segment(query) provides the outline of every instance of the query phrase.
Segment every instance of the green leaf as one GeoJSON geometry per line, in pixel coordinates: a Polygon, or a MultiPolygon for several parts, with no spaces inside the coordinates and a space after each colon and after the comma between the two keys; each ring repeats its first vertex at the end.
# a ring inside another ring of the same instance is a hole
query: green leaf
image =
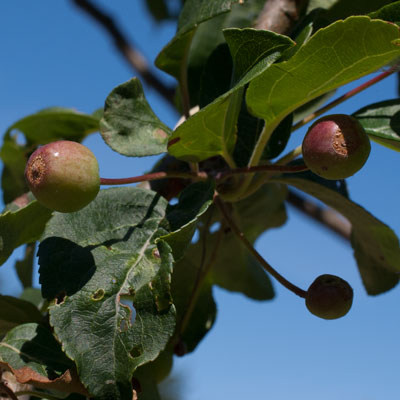
{"type": "MultiPolygon", "coordinates": [[[[224,234],[219,250],[218,255],[212,267],[210,275],[211,282],[231,292],[239,292],[252,299],[257,300],[271,300],[274,296],[274,290],[270,279],[260,265],[248,251],[241,244],[232,232],[229,232],[224,234]]],[[[207,242],[207,246],[211,249],[213,244],[217,239],[217,233],[212,234],[207,242]]]]}
{"type": "Polygon", "coordinates": [[[23,133],[28,141],[34,144],[42,144],[61,139],[65,139],[77,141],[81,141],[86,136],[91,133],[99,130],[99,119],[92,115],[84,114],[72,109],[54,107],[43,110],[28,116],[18,121],[8,128],[7,133],[17,130],[23,133]]]}
{"type": "Polygon", "coordinates": [[[42,206],[35,200],[31,200],[27,199],[26,203],[16,210],[3,212],[0,216],[0,265],[4,263],[12,253],[14,249],[20,246],[20,245],[33,242],[39,239],[44,229],[46,224],[51,217],[52,211],[42,206]]]}
{"type": "Polygon", "coordinates": [[[146,0],[145,3],[149,12],[150,12],[154,19],[158,21],[161,21],[170,17],[169,16],[168,8],[166,5],[164,0],[146,0]]]}
{"type": "MultiPolygon", "coordinates": [[[[254,62],[248,61],[247,66],[255,65],[250,70],[245,71],[239,82],[229,91],[219,97],[213,102],[198,112],[178,127],[173,133],[170,140],[168,150],[170,154],[179,159],[198,162],[213,156],[220,155],[224,157],[229,164],[233,165],[232,156],[236,139],[236,126],[242,100],[242,92],[245,85],[272,65],[280,56],[283,51],[294,44],[288,37],[267,31],[245,30],[228,30],[233,33],[237,41],[243,31],[243,43],[248,46],[249,35],[253,38],[260,36],[263,49],[258,49],[247,57],[254,58],[254,62]],[[261,54],[264,58],[260,61],[261,54]]],[[[234,48],[240,48],[239,44],[235,43],[234,48]]],[[[235,55],[234,64],[239,53],[235,55]]]]}
{"type": "Polygon", "coordinates": [[[169,209],[167,216],[170,226],[172,232],[167,235],[159,237],[160,239],[166,241],[172,249],[173,254],[175,261],[182,258],[194,234],[197,224],[198,219],[205,213],[212,202],[215,188],[213,182],[209,181],[207,182],[198,182],[191,185],[183,190],[179,197],[179,203],[169,209]]]}
{"type": "Polygon", "coordinates": [[[263,185],[257,192],[241,201],[234,203],[234,214],[240,228],[248,240],[253,243],[260,235],[268,229],[281,226],[286,222],[287,217],[284,202],[287,196],[287,187],[280,184],[271,183],[263,185]]]}
{"type": "MultiPolygon", "coordinates": [[[[206,280],[200,288],[190,317],[181,335],[182,344],[187,352],[192,352],[212,327],[215,321],[217,310],[215,302],[212,293],[212,286],[210,281],[206,280]]],[[[194,255],[191,251],[191,246],[185,254],[185,257],[175,264],[174,269],[171,286],[172,294],[177,311],[177,321],[182,321],[183,316],[186,314],[194,289],[199,271],[201,260],[194,255]]]]}
{"type": "Polygon", "coordinates": [[[220,155],[230,162],[236,139],[236,122],[240,109],[242,91],[240,90],[222,96],[198,112],[178,127],[173,133],[169,142],[168,151],[173,157],[190,162],[198,162],[213,156],[220,155]]]}
{"type": "Polygon", "coordinates": [[[372,140],[380,144],[397,151],[400,151],[400,99],[393,99],[385,101],[371,104],[355,112],[353,116],[357,118],[372,140]]]}
{"type": "Polygon", "coordinates": [[[28,191],[24,175],[25,167],[27,160],[27,149],[23,146],[18,145],[16,142],[16,137],[11,136],[9,133],[4,136],[3,143],[0,152],[0,157],[3,163],[3,168],[1,180],[1,188],[3,192],[3,200],[5,204],[12,202],[16,198],[28,191]]]}
{"type": "Polygon", "coordinates": [[[56,213],[48,225],[39,248],[40,280],[44,297],[57,300],[50,308],[50,322],[67,355],[76,362],[82,382],[95,397],[101,399],[120,399],[131,398],[131,377],[137,367],[154,359],[164,348],[173,332],[175,323],[175,312],[170,293],[170,275],[172,271],[172,257],[170,247],[163,241],[156,242],[159,237],[168,233],[168,224],[165,218],[168,202],[154,192],[134,187],[125,187],[102,190],[93,202],[79,212],[67,214],[56,213]]]}
{"type": "MultiPolygon", "coordinates": [[[[222,232],[217,232],[207,235],[206,248],[206,254],[210,257],[215,245],[219,239],[219,246],[215,258],[212,262],[212,266],[208,280],[211,284],[216,284],[225,289],[234,292],[239,292],[252,299],[259,300],[268,300],[274,297],[273,287],[268,275],[260,265],[229,229],[222,232]],[[218,236],[222,234],[222,239],[218,236]]],[[[269,229],[281,226],[286,222],[287,217],[284,203],[287,195],[287,189],[286,185],[271,183],[262,186],[256,193],[241,201],[232,204],[232,214],[246,237],[253,243],[263,233],[269,229]]],[[[203,250],[203,239],[189,247],[188,258],[200,262],[203,250]]]]}
{"type": "Polygon", "coordinates": [[[35,323],[27,323],[29,324],[20,325],[9,331],[0,344],[0,365],[4,368],[11,371],[19,383],[28,384],[32,384],[37,387],[42,388],[70,393],[80,393],[88,396],[88,394],[74,373],[74,366],[72,361],[68,359],[62,351],[60,345],[53,336],[50,331],[43,326],[35,323]]]}
{"type": "Polygon", "coordinates": [[[371,20],[367,17],[350,17],[344,21],[339,21],[317,32],[290,60],[273,65],[257,78],[251,82],[246,95],[246,101],[251,112],[255,115],[264,119],[267,127],[261,136],[257,145],[257,152],[254,156],[253,163],[258,163],[262,151],[272,131],[284,117],[305,103],[353,80],[372,72],[390,62],[400,55],[399,38],[399,31],[396,26],[377,20],[371,20]]]}
{"type": "Polygon", "coordinates": [[[294,45],[290,38],[270,31],[258,30],[250,28],[240,29],[233,28],[227,29],[223,32],[231,53],[234,65],[234,78],[236,82],[243,78],[249,71],[273,52],[281,52],[294,45]]]}
{"type": "Polygon", "coordinates": [[[31,303],[27,301],[10,296],[6,296],[0,295],[0,337],[6,333],[15,326],[31,322],[39,322],[42,320],[42,316],[38,309],[31,303]]]}
{"type": "Polygon", "coordinates": [[[352,244],[364,285],[369,294],[378,294],[388,290],[397,284],[399,280],[400,264],[400,252],[399,241],[395,234],[388,226],[384,224],[360,206],[340,194],[335,190],[330,189],[316,182],[304,178],[304,174],[296,174],[296,176],[283,176],[276,178],[279,181],[293,186],[315,197],[336,210],[349,220],[352,225],[352,244]]]}
{"type": "Polygon", "coordinates": [[[157,67],[173,76],[180,82],[184,79],[186,68],[187,59],[189,52],[191,42],[198,25],[206,21],[219,15],[230,11],[232,4],[240,2],[237,0],[215,0],[211,2],[208,0],[187,0],[185,3],[179,18],[177,32],[175,36],[164,48],[155,61],[157,67]]]}
{"type": "Polygon", "coordinates": [[[369,17],[376,19],[379,19],[399,24],[400,22],[400,1],[398,1],[387,5],[376,11],[369,14],[369,17]]]}
{"type": "Polygon", "coordinates": [[[43,302],[43,300],[40,289],[36,288],[28,287],[30,288],[25,288],[20,297],[21,299],[29,302],[33,304],[37,307],[39,308],[43,302]]]}
{"type": "Polygon", "coordinates": [[[353,0],[350,2],[347,0],[310,0],[307,9],[307,13],[316,8],[320,7],[325,9],[324,12],[321,12],[317,21],[317,28],[322,27],[340,19],[343,19],[352,15],[365,15],[379,9],[384,6],[392,2],[394,0],[353,0]]]}
{"type": "MultiPolygon", "coordinates": [[[[187,63],[188,87],[191,105],[192,107],[198,104],[202,107],[219,96],[214,96],[204,104],[200,96],[204,94],[204,84],[206,79],[213,81],[220,87],[219,77],[214,74],[219,69],[224,68],[226,62],[231,62],[231,57],[228,52],[226,61],[215,60],[213,67],[210,64],[212,55],[220,45],[226,44],[223,33],[223,29],[228,28],[243,28],[251,26],[259,14],[265,2],[258,0],[247,0],[246,2],[232,5],[230,12],[224,13],[205,22],[199,25],[197,29],[190,47],[190,52],[187,63]],[[208,74],[205,70],[207,66],[215,70],[208,74]]],[[[219,95],[229,90],[231,81],[231,66],[225,69],[222,79],[228,81],[228,85],[219,95]]],[[[206,82],[207,88],[212,88],[213,82],[206,82]]],[[[212,90],[211,94],[216,91],[212,90]]]]}
{"type": "Polygon", "coordinates": [[[204,107],[229,90],[231,86],[232,73],[233,65],[231,55],[227,43],[218,45],[209,57],[202,71],[200,82],[197,78],[197,83],[199,86],[199,104],[200,108],[204,108],[204,107]]]}
{"type": "Polygon", "coordinates": [[[167,143],[170,133],[170,129],[158,119],[152,110],[144,96],[142,85],[136,77],[116,87],[108,96],[105,103],[104,115],[101,121],[100,126],[101,134],[106,143],[115,151],[126,156],[148,156],[162,153],[167,151],[167,143]]]}

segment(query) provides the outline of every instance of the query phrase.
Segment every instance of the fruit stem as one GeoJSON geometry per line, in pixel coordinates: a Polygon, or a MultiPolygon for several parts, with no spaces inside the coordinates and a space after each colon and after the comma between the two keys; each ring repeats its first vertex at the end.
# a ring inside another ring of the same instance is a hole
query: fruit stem
{"type": "Polygon", "coordinates": [[[341,103],[373,85],[378,82],[389,76],[398,70],[398,64],[385,71],[373,78],[348,92],[312,113],[306,117],[295,124],[292,128],[292,132],[298,129],[317,117],[323,114],[337,105],[341,103]]]}
{"type": "Polygon", "coordinates": [[[280,283],[295,294],[303,298],[307,297],[306,296],[307,292],[298,287],[287,280],[274,269],[261,255],[252,245],[247,239],[243,233],[239,228],[231,217],[223,201],[217,196],[213,199],[220,210],[226,221],[228,225],[244,245],[257,260],[267,272],[271,275],[280,283]]]}
{"type": "Polygon", "coordinates": [[[162,171],[158,172],[146,174],[140,176],[124,178],[100,178],[100,185],[116,185],[136,183],[145,181],[149,181],[165,179],[174,178],[188,179],[201,180],[208,180],[208,174],[204,172],[166,172],[162,171]]]}
{"type": "MultiPolygon", "coordinates": [[[[100,185],[117,185],[137,183],[145,181],[149,181],[174,178],[198,180],[207,180],[210,176],[205,172],[202,171],[172,172],[159,171],[161,172],[156,172],[133,177],[123,178],[100,178],[100,185]]],[[[229,176],[233,175],[267,171],[280,172],[300,172],[309,169],[304,165],[289,166],[271,165],[267,165],[251,167],[238,168],[218,173],[216,177],[219,180],[223,180],[229,176]]]]}

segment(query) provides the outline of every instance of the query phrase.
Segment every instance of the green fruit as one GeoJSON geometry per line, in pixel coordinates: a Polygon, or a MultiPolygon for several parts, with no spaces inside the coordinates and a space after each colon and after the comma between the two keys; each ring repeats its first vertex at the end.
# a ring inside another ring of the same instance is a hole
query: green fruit
{"type": "Polygon", "coordinates": [[[344,316],[351,309],[353,298],[353,290],[347,282],[339,277],[332,275],[327,274],[317,277],[315,280],[310,286],[305,297],[306,305],[309,311],[313,314],[324,319],[336,319],[344,316]]]}
{"type": "Polygon", "coordinates": [[[100,186],[99,168],[97,161],[93,153],[86,147],[76,142],[68,141],[56,141],[40,147],[30,156],[25,169],[25,176],[29,187],[36,198],[41,204],[50,209],[61,212],[74,212],[84,207],[92,201],[97,196],[100,186]]]}
{"type": "Polygon", "coordinates": [[[363,128],[356,118],[342,114],[337,114],[324,117],[315,122],[309,129],[303,141],[302,148],[303,158],[305,163],[310,170],[316,174],[326,179],[344,179],[354,174],[361,169],[369,157],[371,146],[368,136],[363,128]]]}

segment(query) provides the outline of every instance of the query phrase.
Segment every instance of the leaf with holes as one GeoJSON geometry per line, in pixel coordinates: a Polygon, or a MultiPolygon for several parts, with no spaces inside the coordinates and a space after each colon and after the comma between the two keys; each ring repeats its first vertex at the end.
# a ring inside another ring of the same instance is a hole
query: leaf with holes
{"type": "Polygon", "coordinates": [[[156,242],[159,237],[169,232],[169,225],[166,219],[167,201],[154,192],[138,188],[126,187],[103,190],[89,206],[79,212],[68,214],[56,213],[47,227],[39,248],[40,279],[43,297],[54,300],[50,308],[50,322],[67,355],[76,362],[81,379],[91,394],[100,399],[121,399],[130,398],[132,392],[131,377],[137,367],[154,359],[164,348],[173,332],[175,324],[175,311],[170,294],[170,283],[172,268],[171,248],[163,241],[156,242]]]}
{"type": "Polygon", "coordinates": [[[106,99],[104,113],[100,123],[100,128],[102,136],[105,141],[114,151],[127,156],[146,156],[159,154],[167,151],[167,141],[170,135],[170,129],[164,124],[159,119],[154,113],[147,101],[144,95],[142,86],[140,82],[136,77],[114,88],[106,99]]]}

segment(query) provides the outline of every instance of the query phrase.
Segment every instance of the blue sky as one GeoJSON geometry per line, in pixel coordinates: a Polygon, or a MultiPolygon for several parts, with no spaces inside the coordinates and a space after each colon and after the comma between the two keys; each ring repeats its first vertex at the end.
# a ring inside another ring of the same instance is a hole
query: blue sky
{"type": "MultiPolygon", "coordinates": [[[[285,226],[265,233],[256,243],[257,248],[270,263],[295,284],[305,289],[321,273],[330,273],[338,275],[349,281],[355,292],[354,305],[347,317],[334,321],[321,320],[308,313],[302,300],[274,282],[277,295],[273,301],[261,303],[218,289],[214,290],[218,308],[218,318],[214,328],[193,354],[176,360],[174,370],[182,379],[182,398],[186,400],[248,399],[299,400],[359,400],[398,399],[399,346],[398,342],[400,289],[396,288],[385,294],[375,297],[366,296],[349,245],[305,219],[295,210],[288,208],[289,220],[285,226]]],[[[42,108],[53,106],[71,107],[89,113],[102,106],[107,95],[114,87],[134,76],[130,69],[116,52],[108,36],[66,0],[33,2],[28,0],[15,0],[2,3],[0,17],[1,56],[0,67],[0,131],[4,132],[13,122],[42,108]]],[[[351,197],[400,234],[400,218],[398,212],[399,183],[398,178],[399,154],[372,143],[371,156],[364,168],[348,181],[351,197]]],[[[157,24],[149,19],[141,1],[108,2],[104,0],[96,2],[112,13],[141,51],[152,61],[167,41],[174,35],[175,27],[170,23],[157,24]]],[[[138,175],[150,168],[154,158],[136,159],[124,157],[112,152],[97,134],[86,139],[85,143],[98,157],[102,177],[120,177],[138,175]]],[[[352,99],[331,112],[351,113],[367,104],[396,97],[396,80],[392,77],[352,99]]],[[[145,86],[146,95],[154,110],[165,123],[172,127],[179,117],[152,89],[145,86]]],[[[13,265],[15,257],[0,268],[0,287],[3,294],[18,294],[21,288],[14,278],[13,265]]],[[[288,148],[299,145],[304,134],[304,130],[294,133],[288,148]]],[[[162,79],[171,82],[169,78],[161,74],[162,79]]]]}

